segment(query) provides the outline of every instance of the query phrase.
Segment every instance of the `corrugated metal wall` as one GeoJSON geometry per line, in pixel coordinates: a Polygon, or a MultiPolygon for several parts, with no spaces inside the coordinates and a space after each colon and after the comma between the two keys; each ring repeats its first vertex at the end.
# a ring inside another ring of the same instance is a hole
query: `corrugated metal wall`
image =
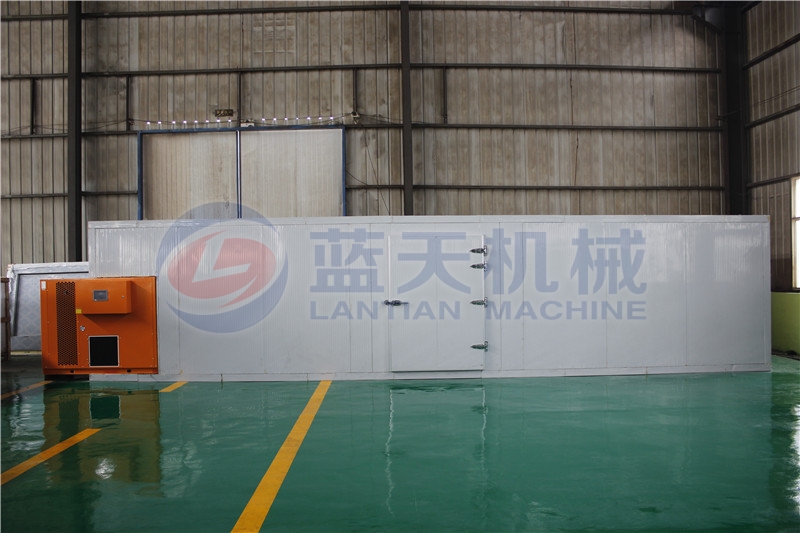
{"type": "Polygon", "coordinates": [[[791,178],[800,174],[800,6],[795,2],[763,2],[746,11],[747,41],[747,63],[749,98],[749,121],[747,129],[751,158],[750,200],[752,213],[770,215],[771,225],[772,285],[775,290],[791,289],[792,283],[791,178]]]}
{"type": "MultiPolygon", "coordinates": [[[[724,214],[725,170],[721,33],[692,17],[684,2],[562,2],[491,4],[410,4],[410,28],[414,214],[724,214]]],[[[258,125],[344,124],[346,128],[346,204],[350,215],[403,214],[401,13],[398,3],[212,2],[83,2],[83,159],[85,216],[89,221],[136,218],[137,130],[217,126],[214,109],[234,109],[233,124],[249,120],[258,125]]],[[[66,237],[66,2],[2,2],[2,250],[4,262],[64,260],[66,237]]],[[[786,39],[797,34],[784,19],[797,19],[796,7],[762,5],[749,10],[748,30],[783,43],[769,25],[783,23],[786,39]],[[756,14],[778,9],[793,11],[756,18],[756,14]]],[[[753,127],[753,140],[770,146],[776,131],[797,130],[796,114],[767,125],[753,127]]],[[[773,59],[787,69],[798,58],[795,45],[773,59]]],[[[783,93],[798,85],[782,78],[763,90],[783,93]]],[[[787,101],[764,94],[764,114],[787,101]]],[[[775,44],[752,44],[750,58],[775,44]]],[[[754,196],[771,191],[770,186],[753,190],[754,196]]],[[[791,152],[791,137],[782,144],[791,152]]]]}
{"type": "Polygon", "coordinates": [[[618,12],[582,12],[573,8],[533,10],[490,10],[420,9],[412,12],[412,62],[419,64],[412,77],[415,95],[414,120],[418,123],[414,140],[415,182],[426,187],[416,193],[417,212],[428,214],[668,214],[706,214],[722,212],[719,35],[685,15],[648,10],[648,3],[627,12],[623,4],[611,4],[618,12]]]}
{"type": "Polygon", "coordinates": [[[2,245],[0,260],[3,270],[8,263],[65,261],[66,255],[67,229],[66,188],[66,76],[59,74],[67,72],[67,27],[65,2],[16,2],[0,4],[2,25],[0,29],[0,70],[3,76],[0,88],[0,130],[3,138],[0,144],[0,166],[2,201],[2,245]],[[14,16],[29,17],[16,21],[5,20],[14,16]]]}

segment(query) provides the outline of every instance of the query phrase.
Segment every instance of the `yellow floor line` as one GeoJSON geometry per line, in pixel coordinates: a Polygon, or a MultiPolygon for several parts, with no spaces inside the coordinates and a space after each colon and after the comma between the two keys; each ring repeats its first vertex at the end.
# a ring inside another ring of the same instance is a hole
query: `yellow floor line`
{"type": "Polygon", "coordinates": [[[64,441],[53,446],[20,464],[8,470],[1,475],[0,485],[4,484],[70,447],[82,441],[100,431],[100,429],[86,429],[64,441]]]}
{"type": "Polygon", "coordinates": [[[297,453],[329,388],[331,381],[321,381],[281,447],[238,520],[232,531],[233,533],[258,532],[262,525],[297,453]]]}
{"type": "Polygon", "coordinates": [[[50,383],[53,381],[45,380],[23,388],[10,392],[0,395],[0,400],[4,399],[29,390],[43,386],[50,383]]]}
{"type": "Polygon", "coordinates": [[[171,392],[179,388],[187,383],[186,381],[180,381],[182,382],[177,382],[170,385],[160,390],[159,392],[166,393],[171,392]]]}

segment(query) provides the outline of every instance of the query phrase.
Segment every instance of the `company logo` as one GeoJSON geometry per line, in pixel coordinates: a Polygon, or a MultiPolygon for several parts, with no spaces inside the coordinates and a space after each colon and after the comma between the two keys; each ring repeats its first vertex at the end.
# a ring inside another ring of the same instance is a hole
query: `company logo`
{"type": "Polygon", "coordinates": [[[232,333],[249,328],[261,321],[276,307],[284,291],[288,277],[287,258],[282,241],[274,227],[264,218],[252,209],[242,206],[243,219],[233,224],[228,220],[213,218],[213,214],[223,212],[225,204],[209,204],[193,209],[174,222],[162,240],[157,257],[160,296],[180,319],[196,328],[213,333],[232,333]]]}

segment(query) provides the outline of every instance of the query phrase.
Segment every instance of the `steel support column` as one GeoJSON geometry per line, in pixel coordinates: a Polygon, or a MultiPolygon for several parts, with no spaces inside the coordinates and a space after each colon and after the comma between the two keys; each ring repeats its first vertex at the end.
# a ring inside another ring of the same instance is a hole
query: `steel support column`
{"type": "Polygon", "coordinates": [[[30,108],[30,126],[31,124],[30,132],[32,136],[38,133],[36,125],[37,105],[37,79],[34,78],[30,80],[30,99],[31,103],[30,108]]]}
{"type": "Polygon", "coordinates": [[[414,215],[413,194],[413,155],[412,132],[411,86],[410,37],[409,6],[408,1],[402,1],[400,5],[401,33],[400,31],[401,47],[402,77],[402,105],[403,111],[402,146],[403,174],[403,195],[404,215],[414,215]]]}
{"type": "Polygon", "coordinates": [[[726,118],[725,135],[727,142],[727,172],[726,195],[728,215],[748,214],[749,208],[746,185],[750,181],[749,148],[745,126],[748,121],[746,75],[743,67],[745,63],[744,28],[744,19],[739,3],[732,2],[725,6],[725,27],[724,31],[726,108],[723,114],[726,118]]]}
{"type": "Polygon", "coordinates": [[[68,63],[67,126],[68,130],[67,151],[67,194],[68,198],[67,215],[67,261],[81,261],[83,256],[83,223],[82,200],[82,162],[81,129],[82,125],[81,110],[82,101],[81,86],[82,77],[81,50],[82,33],[81,22],[81,1],[69,1],[68,6],[68,63]]]}

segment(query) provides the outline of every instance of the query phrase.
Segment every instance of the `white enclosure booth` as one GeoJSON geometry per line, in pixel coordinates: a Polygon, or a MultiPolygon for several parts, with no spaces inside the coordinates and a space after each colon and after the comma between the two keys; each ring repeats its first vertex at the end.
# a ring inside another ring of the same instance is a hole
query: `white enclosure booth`
{"type": "Polygon", "coordinates": [[[127,376],[115,379],[195,380],[262,380],[373,379],[592,375],[766,370],[770,368],[769,226],[767,217],[501,217],[417,217],[265,219],[245,208],[245,218],[234,220],[183,219],[175,221],[94,222],[89,227],[90,274],[95,277],[157,276],[159,373],[154,376],[127,376]]]}

